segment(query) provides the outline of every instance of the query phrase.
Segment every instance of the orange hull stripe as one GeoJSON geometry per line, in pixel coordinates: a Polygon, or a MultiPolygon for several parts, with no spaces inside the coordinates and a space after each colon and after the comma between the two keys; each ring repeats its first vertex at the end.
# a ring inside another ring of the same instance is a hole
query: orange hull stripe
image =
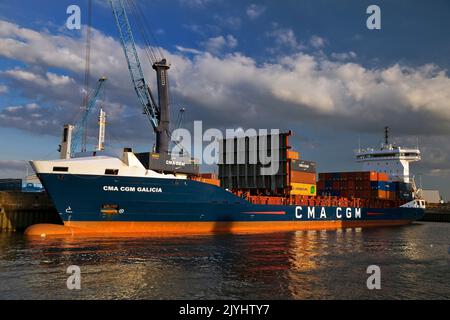
{"type": "Polygon", "coordinates": [[[63,235],[76,235],[80,234],[85,235],[91,234],[95,235],[102,234],[153,234],[157,235],[180,234],[197,234],[220,233],[260,233],[286,231],[309,230],[337,229],[342,228],[368,227],[387,226],[397,226],[412,223],[408,220],[352,221],[290,221],[246,222],[242,221],[230,222],[109,222],[105,221],[101,222],[66,222],[64,226],[60,225],[43,224],[33,225],[26,230],[25,234],[34,236],[63,235]]]}

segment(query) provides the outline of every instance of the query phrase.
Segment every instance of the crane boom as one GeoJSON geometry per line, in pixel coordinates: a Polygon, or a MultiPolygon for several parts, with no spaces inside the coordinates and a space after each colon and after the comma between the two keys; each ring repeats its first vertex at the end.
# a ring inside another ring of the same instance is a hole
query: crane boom
{"type": "MultiPolygon", "coordinates": [[[[89,94],[87,102],[86,108],[83,113],[82,118],[79,125],[75,126],[75,130],[74,135],[73,142],[71,145],[71,154],[74,154],[79,142],[83,137],[87,127],[87,122],[88,116],[95,104],[98,96],[104,84],[107,79],[103,77],[98,80],[96,88],[89,94]]],[[[86,151],[86,147],[84,144],[82,147],[82,151],[86,151]]]]}
{"type": "Polygon", "coordinates": [[[135,90],[142,105],[143,105],[144,111],[152,125],[153,129],[156,131],[159,124],[159,109],[152,96],[150,89],[145,80],[143,72],[136,48],[131,28],[124,5],[123,0],[109,0],[119,32],[121,42],[127,62],[133,85],[135,90]]]}

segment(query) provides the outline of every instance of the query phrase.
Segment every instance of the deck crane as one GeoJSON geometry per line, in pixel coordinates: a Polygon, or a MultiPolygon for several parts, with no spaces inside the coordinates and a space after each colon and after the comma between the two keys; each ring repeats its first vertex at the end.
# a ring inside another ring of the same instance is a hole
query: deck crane
{"type": "Polygon", "coordinates": [[[137,94],[139,100],[156,134],[156,152],[162,154],[168,154],[170,137],[169,126],[169,103],[168,80],[167,72],[170,66],[164,56],[160,59],[151,61],[153,69],[157,72],[158,104],[155,100],[147,81],[146,81],[138,55],[133,35],[123,0],[109,0],[115,19],[116,24],[119,32],[121,43],[126,59],[133,86],[137,94]]]}
{"type": "Polygon", "coordinates": [[[75,153],[77,148],[80,141],[82,142],[81,151],[86,151],[86,142],[83,138],[87,129],[87,123],[88,117],[96,102],[100,92],[102,89],[106,81],[106,77],[101,77],[98,81],[97,85],[87,97],[87,103],[86,108],[83,113],[80,124],[75,126],[73,134],[72,142],[70,150],[72,155],[75,153]]]}

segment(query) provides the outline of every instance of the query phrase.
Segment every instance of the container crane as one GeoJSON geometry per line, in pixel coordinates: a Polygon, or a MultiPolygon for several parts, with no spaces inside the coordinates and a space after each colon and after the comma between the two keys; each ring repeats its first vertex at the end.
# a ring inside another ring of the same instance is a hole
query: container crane
{"type": "Polygon", "coordinates": [[[164,57],[157,60],[153,58],[152,64],[152,68],[157,72],[158,103],[156,103],[148,83],[145,78],[136,48],[135,42],[123,0],[109,0],[115,19],[116,24],[118,29],[121,43],[126,59],[133,86],[135,90],[139,100],[143,107],[144,113],[148,118],[156,134],[156,153],[168,154],[170,137],[169,126],[169,103],[168,80],[167,72],[170,66],[164,57]]]}

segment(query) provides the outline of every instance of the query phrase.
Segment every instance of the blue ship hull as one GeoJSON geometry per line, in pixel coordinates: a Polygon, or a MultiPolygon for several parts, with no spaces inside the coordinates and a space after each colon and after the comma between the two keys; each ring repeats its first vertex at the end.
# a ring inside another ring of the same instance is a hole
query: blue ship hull
{"type": "Polygon", "coordinates": [[[217,186],[191,180],[109,176],[53,174],[39,174],[40,179],[55,205],[66,227],[72,227],[70,232],[89,233],[140,232],[159,233],[199,233],[213,231],[259,232],[285,230],[320,229],[347,227],[356,227],[406,224],[419,219],[424,215],[424,208],[360,208],[327,206],[323,207],[313,207],[293,205],[263,205],[253,204],[217,186]]]}

